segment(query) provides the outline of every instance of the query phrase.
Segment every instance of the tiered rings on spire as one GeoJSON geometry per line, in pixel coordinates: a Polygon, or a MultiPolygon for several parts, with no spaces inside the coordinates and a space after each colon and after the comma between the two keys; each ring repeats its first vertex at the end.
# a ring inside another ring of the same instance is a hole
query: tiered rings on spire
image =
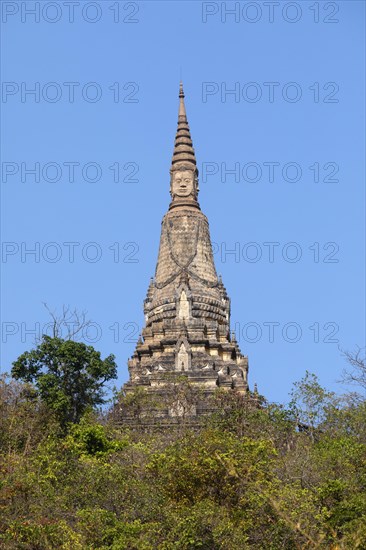
{"type": "Polygon", "coordinates": [[[180,86],[179,95],[180,103],[179,101],[178,124],[172,161],[172,170],[177,170],[180,163],[191,165],[196,170],[196,159],[187,118],[184,97],[183,85],[181,81],[180,86]]]}

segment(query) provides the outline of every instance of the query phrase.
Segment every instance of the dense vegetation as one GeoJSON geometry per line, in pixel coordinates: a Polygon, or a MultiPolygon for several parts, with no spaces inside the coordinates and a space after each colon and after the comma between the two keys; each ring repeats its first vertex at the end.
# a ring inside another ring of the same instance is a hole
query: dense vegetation
{"type": "MultiPolygon", "coordinates": [[[[19,380],[2,377],[0,381],[0,548],[33,550],[152,549],[170,550],[177,549],[264,549],[269,550],[315,548],[348,549],[366,549],[366,400],[359,394],[334,395],[321,387],[316,377],[307,373],[304,379],[294,385],[291,404],[287,407],[267,403],[261,398],[244,400],[236,394],[218,391],[216,397],[218,410],[199,431],[191,429],[183,420],[174,427],[149,433],[141,429],[130,430],[117,428],[110,410],[101,414],[91,407],[101,401],[101,385],[92,400],[87,391],[82,410],[72,408],[72,422],[65,423],[70,404],[67,386],[53,360],[48,364],[54,369],[53,378],[40,358],[32,353],[16,361],[12,372],[19,380]],[[33,378],[27,382],[26,365],[33,365],[33,378]],[[67,407],[53,407],[58,398],[67,407]],[[54,392],[53,397],[46,390],[49,383],[54,392]]],[[[92,362],[101,377],[113,377],[113,356],[104,361],[90,349],[47,340],[47,351],[59,359],[69,377],[69,366],[77,369],[80,362],[71,358],[72,353],[81,354],[84,374],[89,372],[88,361],[92,362]]],[[[352,374],[362,386],[365,362],[356,359],[352,374]]],[[[121,395],[114,411],[126,405],[126,399],[121,395]]],[[[90,377],[84,376],[84,383],[88,386],[90,377]]]]}

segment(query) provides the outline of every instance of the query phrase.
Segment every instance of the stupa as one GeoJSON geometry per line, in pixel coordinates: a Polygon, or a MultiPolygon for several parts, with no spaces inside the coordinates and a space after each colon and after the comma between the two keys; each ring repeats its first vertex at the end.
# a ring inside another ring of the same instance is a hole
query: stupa
{"type": "Polygon", "coordinates": [[[151,279],[144,304],[145,324],[133,355],[128,362],[129,378],[123,389],[127,395],[140,387],[160,398],[171,394],[176,381],[184,377],[193,388],[197,388],[197,399],[185,404],[182,396],[174,403],[168,399],[166,408],[160,411],[160,415],[173,417],[182,414],[194,417],[207,413],[210,408],[210,396],[219,388],[246,394],[248,390],[248,358],[241,353],[234,334],[230,332],[230,300],[221,278],[216,272],[207,217],[202,213],[198,200],[198,169],[186,112],[183,87],[180,83],[178,123],[170,171],[170,188],[171,202],[162,222],[160,244],[155,274],[151,279]]]}

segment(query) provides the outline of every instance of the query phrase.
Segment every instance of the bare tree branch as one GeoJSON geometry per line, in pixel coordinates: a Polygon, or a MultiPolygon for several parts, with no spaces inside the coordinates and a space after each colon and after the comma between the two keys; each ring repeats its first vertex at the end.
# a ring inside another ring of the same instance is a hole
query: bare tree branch
{"type": "Polygon", "coordinates": [[[59,337],[60,338],[64,337],[67,340],[76,340],[76,336],[81,333],[90,326],[91,320],[87,319],[87,311],[84,310],[79,312],[76,308],[72,310],[69,306],[63,305],[61,314],[57,314],[57,312],[50,309],[47,303],[43,302],[44,307],[46,308],[52,320],[52,336],[55,338],[59,337]],[[66,334],[64,334],[66,329],[66,334]]]}
{"type": "Polygon", "coordinates": [[[345,368],[342,373],[341,383],[344,383],[358,386],[366,391],[366,348],[357,347],[355,351],[342,350],[342,354],[350,365],[350,368],[345,368]]]}

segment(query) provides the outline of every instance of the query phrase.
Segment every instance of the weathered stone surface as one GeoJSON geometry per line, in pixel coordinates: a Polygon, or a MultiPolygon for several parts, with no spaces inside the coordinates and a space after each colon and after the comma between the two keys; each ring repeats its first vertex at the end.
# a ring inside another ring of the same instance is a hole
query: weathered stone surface
{"type": "Polygon", "coordinates": [[[214,392],[217,387],[232,389],[244,394],[248,391],[248,358],[242,355],[234,336],[230,334],[230,301],[225,288],[215,269],[208,222],[198,203],[198,170],[185,110],[183,89],[181,85],[177,133],[171,169],[171,191],[172,200],[167,214],[163,217],[159,250],[155,276],[151,280],[144,303],[145,325],[134,353],[128,364],[130,379],[123,387],[127,394],[140,386],[150,393],[169,396],[172,392],[172,376],[183,376],[201,391],[200,398],[186,406],[180,402],[172,403],[164,411],[160,411],[159,416],[177,416],[184,414],[193,417],[206,414],[205,399],[214,392]]]}

